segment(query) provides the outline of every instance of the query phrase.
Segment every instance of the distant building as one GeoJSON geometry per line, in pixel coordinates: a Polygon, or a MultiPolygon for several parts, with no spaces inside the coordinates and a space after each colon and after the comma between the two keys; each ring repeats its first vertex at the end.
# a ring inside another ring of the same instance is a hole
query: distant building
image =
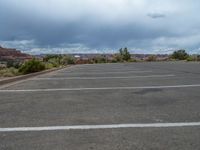
{"type": "Polygon", "coordinates": [[[81,58],[80,55],[76,55],[74,56],[76,59],[80,59],[81,58]]]}

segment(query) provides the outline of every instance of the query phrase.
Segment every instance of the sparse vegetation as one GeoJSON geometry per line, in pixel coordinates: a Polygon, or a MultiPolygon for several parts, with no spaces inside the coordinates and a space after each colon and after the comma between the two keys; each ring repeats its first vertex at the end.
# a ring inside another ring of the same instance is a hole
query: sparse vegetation
{"type": "Polygon", "coordinates": [[[26,62],[19,68],[19,72],[23,74],[27,74],[37,72],[44,70],[45,70],[45,64],[42,62],[35,59],[33,59],[31,60],[26,62]]]}
{"type": "Polygon", "coordinates": [[[61,59],[60,64],[63,65],[68,65],[75,64],[75,59],[74,58],[70,56],[64,55],[61,59]]]}
{"type": "Polygon", "coordinates": [[[131,54],[129,53],[128,48],[124,47],[126,48],[121,48],[119,49],[119,53],[113,55],[113,58],[111,62],[115,63],[120,62],[132,62],[131,58],[131,54]]]}
{"type": "Polygon", "coordinates": [[[179,51],[174,51],[172,55],[171,56],[172,59],[179,60],[186,60],[189,56],[189,54],[184,50],[177,50],[179,51]]]}
{"type": "Polygon", "coordinates": [[[188,61],[197,61],[197,58],[194,56],[191,55],[187,57],[189,58],[185,59],[188,61]]]}
{"type": "Polygon", "coordinates": [[[147,61],[152,62],[153,61],[157,61],[157,59],[156,55],[150,55],[149,57],[148,55],[147,61]]]}
{"type": "Polygon", "coordinates": [[[46,69],[51,69],[57,67],[65,66],[69,64],[75,64],[75,60],[73,57],[66,55],[48,55],[44,57],[42,61],[42,59],[38,59],[34,58],[28,61],[24,62],[24,63],[12,60],[7,61],[7,64],[4,65],[4,64],[0,66],[0,77],[10,77],[22,74],[27,74],[42,71],[46,69]]]}
{"type": "Polygon", "coordinates": [[[70,64],[75,64],[75,59],[73,57],[66,55],[48,55],[44,57],[43,60],[44,62],[48,64],[52,64],[53,67],[57,67],[70,64]]]}
{"type": "Polygon", "coordinates": [[[117,63],[118,62],[122,62],[123,60],[120,54],[115,54],[113,57],[113,62],[117,63]]]}
{"type": "Polygon", "coordinates": [[[6,68],[0,69],[0,77],[11,77],[16,76],[21,74],[18,72],[18,69],[12,67],[10,68],[6,68]]]}
{"type": "Polygon", "coordinates": [[[189,62],[190,61],[200,61],[200,55],[196,55],[194,54],[190,55],[185,51],[187,50],[177,50],[179,51],[174,51],[172,55],[169,57],[173,60],[184,60],[189,62]]]}
{"type": "Polygon", "coordinates": [[[92,60],[93,63],[108,63],[106,56],[102,55],[103,56],[94,57],[92,60]]]}
{"type": "Polygon", "coordinates": [[[177,60],[196,61],[200,61],[200,55],[190,55],[184,50],[180,50],[174,51],[168,58],[168,55],[165,56],[165,59],[159,55],[145,55],[142,57],[137,57],[137,55],[131,57],[131,55],[128,50],[128,48],[124,47],[126,48],[121,48],[118,53],[111,55],[94,55],[93,57],[89,57],[85,59],[83,59],[79,57],[76,58],[72,56],[68,55],[58,55],[54,54],[50,55],[47,55],[41,59],[42,58],[35,59],[35,58],[24,63],[20,62],[22,61],[15,60],[11,60],[7,61],[7,65],[4,61],[0,67],[0,77],[10,77],[22,74],[26,74],[36,72],[42,71],[42,70],[55,68],[73,64],[84,64],[105,63],[110,63],[127,62],[150,61],[148,62],[155,61],[164,61],[172,59],[170,60],[177,60]]]}
{"type": "Polygon", "coordinates": [[[7,67],[10,68],[14,68],[18,69],[20,67],[21,63],[20,61],[9,60],[8,62],[7,60],[7,67]]]}
{"type": "Polygon", "coordinates": [[[189,55],[187,59],[185,60],[190,61],[200,61],[200,55],[189,55]]]}
{"type": "Polygon", "coordinates": [[[131,59],[131,55],[128,50],[129,49],[125,47],[123,50],[122,48],[119,50],[121,58],[123,61],[129,61],[131,59]]]}

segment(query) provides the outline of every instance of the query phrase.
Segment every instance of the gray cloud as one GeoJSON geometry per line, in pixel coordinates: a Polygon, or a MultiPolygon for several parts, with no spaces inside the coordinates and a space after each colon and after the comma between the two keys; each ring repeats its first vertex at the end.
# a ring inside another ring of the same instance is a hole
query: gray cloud
{"type": "Polygon", "coordinates": [[[111,52],[125,46],[136,52],[147,53],[165,53],[172,49],[184,48],[189,50],[192,52],[199,52],[200,44],[199,40],[200,36],[200,32],[199,28],[200,20],[198,16],[199,10],[197,6],[199,6],[200,2],[196,1],[180,0],[175,1],[171,0],[162,1],[162,3],[156,0],[100,0],[87,0],[83,1],[79,0],[75,1],[69,0],[0,0],[0,45],[8,47],[15,47],[30,53],[40,53],[43,49],[42,53],[53,52],[99,52],[111,52]],[[163,12],[161,13],[148,13],[150,12],[163,12]],[[166,18],[164,19],[157,19],[159,18],[166,18]]]}
{"type": "Polygon", "coordinates": [[[165,14],[159,13],[151,13],[147,14],[147,16],[153,18],[154,19],[161,18],[165,18],[167,16],[165,14]]]}

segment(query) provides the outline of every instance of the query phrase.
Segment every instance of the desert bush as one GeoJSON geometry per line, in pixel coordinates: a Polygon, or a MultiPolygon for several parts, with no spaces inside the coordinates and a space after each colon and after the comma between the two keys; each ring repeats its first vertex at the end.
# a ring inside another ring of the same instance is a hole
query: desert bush
{"type": "Polygon", "coordinates": [[[119,54],[115,54],[113,57],[113,61],[116,62],[123,62],[123,59],[121,55],[119,54]]]}
{"type": "Polygon", "coordinates": [[[108,62],[106,56],[102,56],[104,55],[100,56],[99,56],[92,58],[92,61],[95,63],[107,63],[108,62]]]}
{"type": "Polygon", "coordinates": [[[73,57],[65,55],[65,56],[62,57],[61,62],[62,65],[75,64],[76,61],[75,60],[73,57]]]}
{"type": "Polygon", "coordinates": [[[18,69],[11,67],[13,68],[8,68],[0,69],[0,77],[12,77],[17,75],[21,75],[20,74],[18,71],[18,69]]]}
{"type": "Polygon", "coordinates": [[[35,59],[33,59],[31,60],[26,62],[19,68],[19,72],[24,73],[22,74],[27,74],[37,72],[44,70],[45,70],[45,66],[44,63],[41,62],[35,59]]]}
{"type": "Polygon", "coordinates": [[[190,61],[197,61],[197,56],[193,55],[192,55],[188,56],[189,57],[185,60],[190,61]]]}
{"type": "Polygon", "coordinates": [[[55,67],[54,66],[52,63],[45,62],[47,63],[43,63],[45,64],[45,68],[47,69],[51,69],[55,67]]]}
{"type": "Polygon", "coordinates": [[[179,51],[174,51],[172,55],[171,56],[172,59],[181,60],[186,60],[189,56],[185,50],[177,50],[179,51]]]}
{"type": "Polygon", "coordinates": [[[57,58],[51,58],[46,62],[52,64],[54,68],[55,67],[59,67],[61,64],[60,65],[60,60],[57,58]]]}
{"type": "Polygon", "coordinates": [[[157,61],[157,57],[154,55],[150,55],[149,57],[148,55],[147,61],[157,61]]]}

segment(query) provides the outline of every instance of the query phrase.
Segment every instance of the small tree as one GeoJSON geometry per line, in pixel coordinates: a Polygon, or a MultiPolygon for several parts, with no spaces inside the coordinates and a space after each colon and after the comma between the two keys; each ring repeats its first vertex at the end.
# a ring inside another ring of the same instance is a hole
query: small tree
{"type": "Polygon", "coordinates": [[[184,60],[188,58],[189,56],[185,50],[177,50],[179,51],[174,51],[172,55],[172,58],[175,59],[180,60],[184,60]]]}
{"type": "Polygon", "coordinates": [[[121,47],[119,50],[120,55],[123,56],[123,49],[121,47]]]}
{"type": "Polygon", "coordinates": [[[120,55],[122,59],[122,60],[127,61],[129,61],[131,59],[131,55],[128,50],[129,49],[125,47],[123,50],[122,47],[119,51],[120,55]]]}
{"type": "Polygon", "coordinates": [[[127,61],[131,59],[131,56],[127,48],[124,48],[124,53],[123,58],[126,62],[127,61]]]}

